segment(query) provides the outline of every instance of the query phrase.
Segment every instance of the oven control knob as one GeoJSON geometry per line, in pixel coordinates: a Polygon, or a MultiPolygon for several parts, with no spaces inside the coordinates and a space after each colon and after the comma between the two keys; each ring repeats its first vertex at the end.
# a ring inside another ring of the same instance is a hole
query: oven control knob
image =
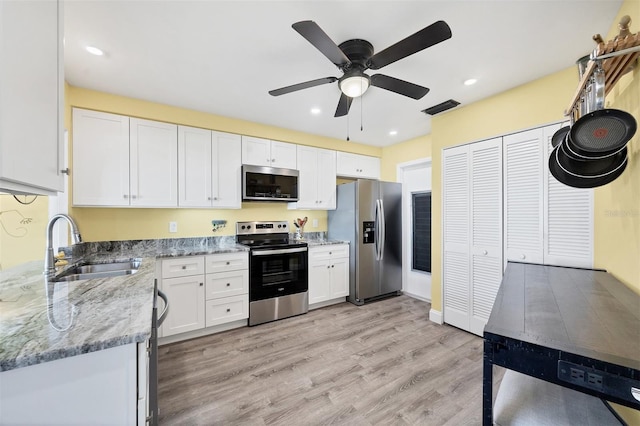
{"type": "Polygon", "coordinates": [[[248,224],[247,229],[251,229],[251,225],[249,225],[248,224]]]}
{"type": "Polygon", "coordinates": [[[278,228],[281,228],[283,226],[280,224],[279,223],[278,228]]]}
{"type": "Polygon", "coordinates": [[[242,229],[244,230],[246,227],[245,225],[242,225],[241,228],[242,229]]]}
{"type": "Polygon", "coordinates": [[[287,227],[287,224],[283,224],[282,227],[285,228],[287,227]]]}

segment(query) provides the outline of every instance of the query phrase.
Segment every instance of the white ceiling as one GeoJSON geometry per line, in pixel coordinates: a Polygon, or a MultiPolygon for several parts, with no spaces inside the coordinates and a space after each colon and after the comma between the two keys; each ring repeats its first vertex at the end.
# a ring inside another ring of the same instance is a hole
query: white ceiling
{"type": "Polygon", "coordinates": [[[592,34],[599,33],[606,35],[623,0],[552,0],[342,1],[81,1],[67,0],[65,4],[65,78],[72,85],[345,140],[349,128],[351,141],[378,146],[384,146],[430,133],[430,117],[420,111],[451,98],[465,105],[571,66],[576,60],[593,49],[592,34]],[[313,20],[338,44],[353,37],[368,40],[378,52],[438,20],[445,20],[452,29],[453,38],[369,74],[382,73],[430,88],[430,92],[420,100],[415,100],[375,87],[366,92],[361,101],[354,100],[348,117],[333,118],[340,93],[336,82],[276,97],[267,94],[269,90],[327,76],[341,76],[341,72],[290,26],[300,20],[313,20]],[[105,57],[92,56],[83,49],[88,44],[105,50],[105,57]],[[478,83],[472,87],[461,84],[468,78],[478,78],[478,83]],[[323,112],[317,116],[310,114],[311,107],[319,107],[323,112]],[[398,132],[396,136],[389,136],[391,129],[398,132]]]}

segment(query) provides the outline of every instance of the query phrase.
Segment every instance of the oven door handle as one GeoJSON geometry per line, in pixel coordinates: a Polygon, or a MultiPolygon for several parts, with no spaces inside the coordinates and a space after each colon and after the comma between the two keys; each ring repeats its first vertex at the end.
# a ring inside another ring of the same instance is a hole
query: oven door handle
{"type": "Polygon", "coordinates": [[[301,252],[305,252],[307,251],[307,247],[302,247],[300,248],[281,249],[273,250],[259,250],[261,251],[252,250],[251,253],[252,256],[264,256],[282,254],[296,253],[301,252]]]}

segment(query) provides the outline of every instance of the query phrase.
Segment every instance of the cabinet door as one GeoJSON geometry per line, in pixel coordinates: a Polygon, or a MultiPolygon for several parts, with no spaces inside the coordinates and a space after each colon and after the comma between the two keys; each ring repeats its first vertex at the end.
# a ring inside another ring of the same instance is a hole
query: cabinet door
{"type": "Polygon", "coordinates": [[[212,168],[211,159],[211,131],[203,129],[183,126],[178,126],[178,162],[179,206],[202,207],[209,207],[211,204],[211,172],[212,168]]]}
{"type": "Polygon", "coordinates": [[[199,329],[204,328],[205,324],[205,298],[204,275],[191,276],[165,279],[161,282],[162,290],[167,296],[170,302],[170,310],[162,326],[162,336],[164,337],[199,329]]]}
{"type": "Polygon", "coordinates": [[[319,303],[331,299],[331,265],[330,261],[323,261],[319,262],[309,262],[309,273],[308,277],[309,291],[309,304],[319,303]]]}
{"type": "Polygon", "coordinates": [[[77,206],[128,206],[130,197],[129,186],[129,117],[119,115],[73,108],[73,165],[72,170],[73,204],[77,206]]]}
{"type": "Polygon", "coordinates": [[[332,210],[336,208],[336,151],[323,149],[318,149],[317,156],[317,189],[318,207],[324,210],[332,210]]]}
{"type": "Polygon", "coordinates": [[[214,299],[206,301],[206,326],[210,327],[248,318],[248,295],[235,296],[218,299],[214,299]]]}
{"type": "MultiPolygon", "coordinates": [[[[593,268],[593,189],[582,189],[566,186],[555,179],[550,173],[548,167],[548,161],[543,161],[545,181],[544,232],[544,264],[588,268],[593,268]]],[[[551,140],[553,133],[560,128],[560,125],[553,125],[544,128],[544,140],[546,151],[545,160],[552,152],[551,140]]]]}
{"type": "Polygon", "coordinates": [[[481,336],[491,311],[503,276],[502,254],[502,137],[469,145],[470,155],[470,226],[471,248],[470,259],[471,301],[470,324],[469,331],[481,336]]]}
{"type": "Polygon", "coordinates": [[[297,148],[295,144],[281,142],[275,141],[271,141],[271,160],[270,165],[273,167],[291,169],[297,169],[297,163],[296,159],[297,155],[297,148]]]}
{"type": "Polygon", "coordinates": [[[271,142],[270,140],[247,136],[242,136],[242,164],[262,166],[271,166],[271,142]]]}
{"type": "Polygon", "coordinates": [[[319,149],[305,146],[298,146],[297,151],[297,161],[299,173],[298,186],[299,199],[297,203],[297,208],[306,209],[313,209],[318,208],[318,180],[320,172],[318,168],[318,153],[319,149]]]}
{"type": "Polygon", "coordinates": [[[349,257],[344,258],[337,258],[332,260],[331,264],[330,299],[349,296],[349,257]]]}
{"type": "Polygon", "coordinates": [[[504,227],[505,237],[504,241],[505,267],[508,260],[523,262],[543,263],[543,160],[543,129],[540,128],[505,136],[503,144],[504,180],[504,227]]]}
{"type": "Polygon", "coordinates": [[[177,125],[134,118],[130,118],[130,165],[131,187],[131,206],[142,207],[174,207],[178,206],[177,195],[177,125]]]}
{"type": "Polygon", "coordinates": [[[217,298],[248,294],[248,270],[240,270],[206,275],[206,300],[217,298]]]}
{"type": "Polygon", "coordinates": [[[212,198],[212,155],[211,130],[182,126],[178,126],[178,156],[179,206],[200,207],[210,207],[212,198]]]}
{"type": "Polygon", "coordinates": [[[63,1],[1,1],[0,6],[0,166],[0,190],[18,191],[35,194],[53,194],[64,189],[62,167],[65,163],[63,157],[63,106],[64,86],[63,51],[63,1]]]}
{"type": "Polygon", "coordinates": [[[470,237],[470,213],[469,150],[468,146],[449,148],[443,151],[442,191],[443,201],[443,296],[444,322],[468,331],[470,321],[470,237]]]}
{"type": "Polygon", "coordinates": [[[380,178],[380,159],[376,157],[366,156],[358,156],[358,163],[360,174],[362,178],[374,179],[379,180],[380,178]]]}
{"type": "Polygon", "coordinates": [[[241,136],[233,134],[218,132],[212,132],[212,156],[213,168],[212,177],[213,199],[211,205],[218,208],[241,208],[241,167],[242,163],[241,150],[241,136]]]}

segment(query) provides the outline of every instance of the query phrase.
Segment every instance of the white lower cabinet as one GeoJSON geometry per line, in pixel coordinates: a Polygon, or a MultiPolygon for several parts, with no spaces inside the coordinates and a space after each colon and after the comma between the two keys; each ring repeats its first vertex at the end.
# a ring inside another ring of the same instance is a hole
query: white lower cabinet
{"type": "Polygon", "coordinates": [[[137,357],[141,353],[146,354],[146,342],[128,344],[15,369],[0,373],[0,424],[85,425],[92,424],[133,425],[146,414],[147,389],[146,384],[147,377],[145,357],[137,357]]]}
{"type": "Polygon", "coordinates": [[[336,245],[331,245],[312,247],[309,248],[309,302],[311,309],[315,303],[325,305],[330,301],[334,301],[338,303],[345,301],[345,297],[349,295],[349,248],[348,244],[340,244],[336,245]]]}
{"type": "Polygon", "coordinates": [[[192,332],[248,318],[248,254],[244,252],[237,252],[202,256],[188,256],[161,260],[158,269],[161,276],[160,287],[168,297],[170,306],[168,315],[161,328],[159,335],[163,338],[183,333],[192,332]]]}
{"type": "Polygon", "coordinates": [[[162,291],[166,294],[170,304],[170,308],[169,313],[162,326],[163,330],[162,334],[163,338],[167,336],[199,329],[205,327],[205,308],[204,303],[205,292],[203,275],[197,275],[174,278],[162,279],[162,291]]]}

